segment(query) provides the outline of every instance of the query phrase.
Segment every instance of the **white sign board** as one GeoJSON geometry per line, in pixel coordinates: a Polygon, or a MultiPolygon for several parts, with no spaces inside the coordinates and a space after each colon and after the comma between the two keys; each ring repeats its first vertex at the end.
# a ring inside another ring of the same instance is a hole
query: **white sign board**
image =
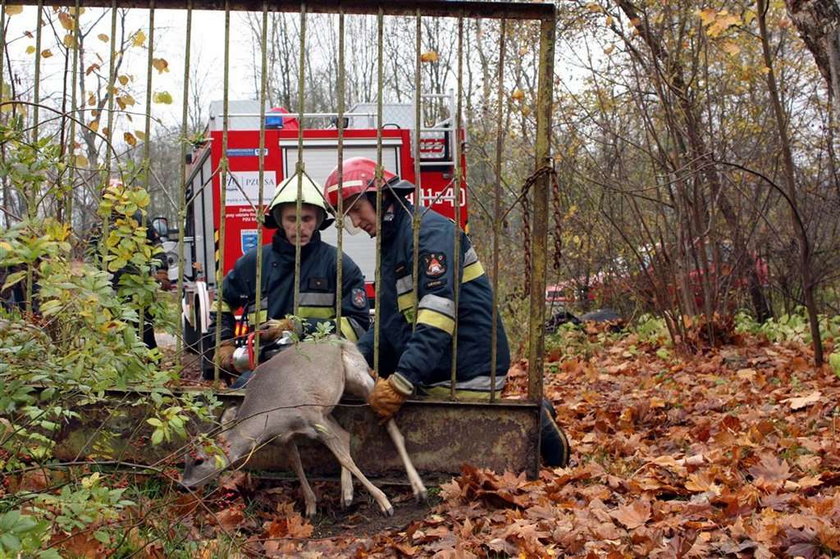
{"type": "MultiPolygon", "coordinates": [[[[226,206],[256,206],[259,200],[259,171],[239,171],[227,173],[226,198],[226,206]]],[[[276,186],[276,171],[265,171],[263,178],[263,199],[265,204],[269,203],[274,194],[276,186]]]]}

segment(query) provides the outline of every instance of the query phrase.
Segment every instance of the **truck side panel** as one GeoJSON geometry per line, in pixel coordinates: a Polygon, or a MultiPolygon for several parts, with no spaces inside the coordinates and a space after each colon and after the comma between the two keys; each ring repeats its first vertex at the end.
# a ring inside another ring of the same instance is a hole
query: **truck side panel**
{"type": "MultiPolygon", "coordinates": [[[[229,131],[227,141],[228,172],[226,176],[225,204],[226,226],[223,275],[229,271],[240,256],[258,244],[256,214],[259,197],[259,170],[260,156],[259,151],[260,139],[258,131],[229,131]]],[[[265,137],[263,183],[263,202],[267,205],[273,197],[276,185],[282,180],[281,161],[276,131],[266,130],[265,137]]],[[[215,131],[211,133],[214,140],[212,148],[214,161],[220,161],[222,157],[222,132],[215,131]]],[[[220,196],[214,205],[213,224],[217,232],[220,224],[220,196]]],[[[213,193],[220,193],[222,177],[218,171],[213,178],[213,193]]],[[[273,231],[264,229],[262,243],[269,242],[273,231]]]]}

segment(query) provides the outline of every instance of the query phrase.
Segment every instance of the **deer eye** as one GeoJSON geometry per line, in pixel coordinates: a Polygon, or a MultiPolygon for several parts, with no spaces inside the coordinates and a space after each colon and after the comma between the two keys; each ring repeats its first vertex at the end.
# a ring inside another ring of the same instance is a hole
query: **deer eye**
{"type": "Polygon", "coordinates": [[[199,466],[203,464],[205,460],[203,459],[205,458],[197,457],[194,461],[193,465],[195,466],[199,466]]]}

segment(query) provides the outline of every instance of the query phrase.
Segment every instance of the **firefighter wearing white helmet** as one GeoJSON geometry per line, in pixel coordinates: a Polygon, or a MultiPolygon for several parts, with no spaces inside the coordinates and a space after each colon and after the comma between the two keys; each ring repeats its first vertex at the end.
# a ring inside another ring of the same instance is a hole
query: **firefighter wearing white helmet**
{"type": "MultiPolygon", "coordinates": [[[[221,336],[223,340],[216,357],[222,370],[228,373],[228,379],[251,370],[256,363],[270,357],[277,348],[272,344],[289,330],[304,336],[314,331],[319,324],[330,321],[334,331],[355,342],[366,330],[369,324],[369,307],[364,285],[364,277],[356,264],[344,253],[342,260],[342,281],[341,320],[336,322],[337,268],[337,249],[321,240],[319,233],[333,222],[319,188],[304,174],[291,176],[278,185],[266,212],[265,227],[277,229],[270,243],[262,251],[261,303],[256,302],[257,247],[241,256],[223,281],[221,299],[222,311],[221,336]],[[257,325],[262,350],[258,360],[251,351],[251,359],[238,359],[243,355],[248,355],[248,343],[253,344],[253,335],[238,341],[233,339],[236,325],[234,313],[243,308],[251,326],[257,325]],[[295,257],[300,244],[300,266],[298,307],[294,308],[295,257]],[[293,322],[288,315],[302,318],[302,323],[293,322]],[[298,209],[298,192],[301,204],[298,209]]],[[[212,378],[214,361],[208,350],[203,367],[205,378],[212,378]]],[[[215,339],[215,329],[211,328],[204,347],[212,345],[215,339]]]]}
{"type": "MultiPolygon", "coordinates": [[[[273,198],[269,205],[265,219],[265,227],[276,228],[283,226],[283,212],[284,208],[297,208],[298,191],[300,191],[302,208],[306,208],[307,213],[316,213],[318,221],[315,229],[324,230],[335,221],[328,212],[327,206],[318,186],[305,174],[301,176],[296,174],[286,179],[277,187],[273,198]]],[[[287,209],[286,213],[290,222],[296,213],[287,209]]],[[[287,237],[293,242],[294,237],[287,231],[287,237]]],[[[302,246],[307,243],[302,241],[302,246]]]]}

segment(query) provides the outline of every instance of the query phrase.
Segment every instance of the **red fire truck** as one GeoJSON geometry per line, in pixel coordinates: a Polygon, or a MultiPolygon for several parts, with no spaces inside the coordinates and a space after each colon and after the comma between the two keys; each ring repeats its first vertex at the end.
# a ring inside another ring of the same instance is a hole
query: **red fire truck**
{"type": "MultiPolygon", "coordinates": [[[[215,294],[217,267],[221,266],[223,277],[240,256],[259,242],[268,243],[273,231],[264,229],[261,242],[258,237],[256,215],[259,197],[260,127],[265,127],[263,187],[263,202],[267,205],[273,197],[275,186],[294,173],[300,157],[309,177],[320,185],[338,162],[338,143],[337,114],[303,114],[302,150],[299,150],[300,117],[281,109],[268,110],[262,124],[257,101],[229,101],[226,154],[228,162],[225,208],[224,262],[219,262],[220,195],[221,183],[220,161],[223,155],[223,106],[221,102],[211,104],[210,121],[204,142],[190,154],[186,191],[187,215],[184,232],[186,261],[184,268],[185,283],[182,318],[186,347],[194,348],[201,334],[206,332],[210,323],[210,306],[215,294]]],[[[385,168],[420,186],[421,194],[420,205],[429,206],[447,217],[455,218],[455,138],[464,139],[463,130],[455,128],[452,95],[424,95],[421,103],[435,106],[444,117],[431,125],[421,127],[419,148],[415,146],[415,109],[413,104],[383,104],[382,161],[385,168]],[[419,152],[420,176],[415,176],[415,156],[419,152]]],[[[364,156],[377,160],[376,104],[363,102],[346,111],[343,147],[344,158],[364,156]]],[[[375,269],[375,240],[362,235],[343,235],[343,250],[359,265],[367,280],[368,296],[372,298],[375,269]]],[[[170,275],[177,278],[178,249],[171,237],[164,244],[171,262],[170,275]]],[[[463,183],[460,192],[460,224],[467,226],[466,187],[463,183]]],[[[333,225],[321,235],[326,242],[336,244],[337,231],[333,225]]]]}

